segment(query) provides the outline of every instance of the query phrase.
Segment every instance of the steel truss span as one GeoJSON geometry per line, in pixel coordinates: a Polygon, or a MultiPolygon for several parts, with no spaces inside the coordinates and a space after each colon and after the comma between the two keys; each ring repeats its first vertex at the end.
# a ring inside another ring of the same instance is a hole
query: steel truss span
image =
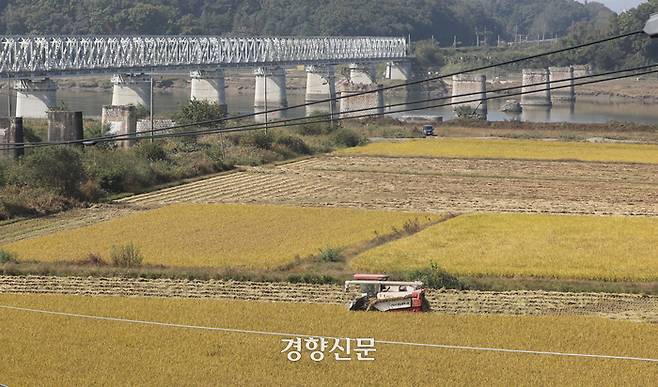
{"type": "Polygon", "coordinates": [[[4,36],[0,38],[0,77],[9,78],[63,74],[168,70],[218,66],[257,66],[326,63],[368,62],[403,59],[408,57],[408,45],[405,38],[389,37],[314,37],[304,38],[282,37],[236,38],[197,36],[4,36]]]}

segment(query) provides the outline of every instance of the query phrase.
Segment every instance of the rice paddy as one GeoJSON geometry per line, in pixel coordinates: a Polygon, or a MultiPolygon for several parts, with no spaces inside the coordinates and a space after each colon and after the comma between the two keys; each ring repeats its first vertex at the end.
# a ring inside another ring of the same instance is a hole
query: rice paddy
{"type": "Polygon", "coordinates": [[[392,157],[425,157],[491,159],[563,160],[641,163],[658,164],[658,145],[644,144],[620,144],[554,141],[492,139],[473,139],[442,138],[432,139],[386,142],[375,142],[362,147],[344,149],[338,153],[348,155],[387,156],[392,157]]]}
{"type": "Polygon", "coordinates": [[[277,206],[179,204],[133,214],[96,224],[20,241],[0,246],[4,249],[18,254],[19,259],[45,262],[82,260],[91,254],[97,254],[107,260],[112,246],[120,246],[132,242],[142,253],[146,264],[180,267],[199,267],[271,269],[312,256],[329,247],[338,249],[372,240],[376,236],[391,233],[393,228],[402,229],[406,222],[417,221],[421,224],[441,219],[436,215],[400,212],[347,209],[327,209],[283,207],[277,206]]]}
{"type": "Polygon", "coordinates": [[[427,228],[419,233],[364,252],[351,262],[352,269],[391,272],[400,272],[429,266],[432,262],[451,273],[472,276],[518,276],[572,279],[617,280],[636,280],[645,281],[658,279],[658,218],[652,218],[529,215],[520,214],[472,214],[458,217],[427,228]]]}
{"type": "MultiPolygon", "coordinates": [[[[327,349],[327,358],[317,363],[310,360],[307,354],[297,363],[287,361],[281,337],[134,324],[116,321],[102,321],[2,309],[0,316],[0,343],[0,382],[10,385],[212,385],[229,383],[234,385],[357,385],[366,380],[373,384],[434,385],[438,383],[468,385],[536,385],[540,384],[567,385],[651,385],[658,377],[658,367],[652,363],[605,359],[574,358],[403,346],[377,343],[373,361],[336,361],[327,349]]],[[[347,312],[341,305],[301,305],[233,301],[61,296],[0,295],[0,304],[62,312],[202,326],[247,329],[263,331],[426,343],[656,358],[658,326],[609,320],[592,317],[528,317],[426,314],[387,314],[347,312]]]]}

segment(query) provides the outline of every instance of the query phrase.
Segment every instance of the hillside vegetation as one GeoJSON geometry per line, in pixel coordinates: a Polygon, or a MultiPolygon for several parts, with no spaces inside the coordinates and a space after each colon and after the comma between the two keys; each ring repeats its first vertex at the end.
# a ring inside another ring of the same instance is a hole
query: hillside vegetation
{"type": "Polygon", "coordinates": [[[465,45],[475,44],[475,30],[487,31],[495,41],[497,34],[510,41],[515,32],[535,36],[539,34],[564,36],[574,23],[586,22],[608,18],[613,13],[600,5],[584,5],[572,0],[552,0],[548,5],[542,0],[367,0],[360,1],[330,0],[246,0],[144,0],[132,2],[121,0],[10,0],[0,2],[1,21],[0,32],[16,34],[25,33],[125,34],[132,33],[155,34],[227,34],[256,35],[265,34],[292,35],[411,35],[414,40],[427,39],[434,36],[444,45],[452,44],[454,36],[465,45]]]}

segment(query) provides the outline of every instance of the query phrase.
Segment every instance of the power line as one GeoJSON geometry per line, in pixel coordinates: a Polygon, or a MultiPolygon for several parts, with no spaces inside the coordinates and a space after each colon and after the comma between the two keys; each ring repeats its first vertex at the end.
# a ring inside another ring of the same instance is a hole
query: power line
{"type": "MultiPolygon", "coordinates": [[[[263,123],[253,123],[226,128],[215,128],[175,133],[171,133],[149,136],[144,136],[136,134],[127,134],[99,137],[94,139],[74,140],[60,142],[40,143],[13,143],[11,148],[0,148],[0,150],[5,150],[19,148],[33,148],[47,146],[80,144],[92,142],[96,143],[103,142],[137,140],[156,138],[181,137],[194,136],[217,133],[257,130],[263,128],[263,123]]],[[[569,84],[541,89],[489,97],[437,105],[403,109],[401,110],[384,112],[384,114],[401,113],[484,101],[528,94],[538,93],[548,90],[556,90],[632,77],[654,73],[658,71],[643,72],[580,83],[569,84]]],[[[333,114],[325,114],[312,117],[303,117],[269,122],[268,125],[277,124],[274,128],[327,122],[326,119],[312,121],[313,118],[325,117],[330,118],[333,114]]],[[[556,82],[563,83],[584,79],[597,78],[604,76],[636,71],[656,67],[658,64],[648,65],[596,74],[577,77],[556,82]]],[[[466,97],[481,94],[481,91],[450,96],[433,98],[416,101],[399,103],[387,105],[382,108],[413,105],[449,99],[466,97]]],[[[499,93],[529,87],[544,86],[548,82],[541,82],[527,85],[515,86],[492,90],[486,93],[499,93]]],[[[357,116],[339,117],[339,120],[374,117],[381,116],[381,113],[371,113],[357,116]]],[[[376,107],[369,107],[341,112],[341,114],[347,114],[372,111],[376,107]]],[[[156,131],[169,131],[169,128],[163,128],[156,131]]]]}

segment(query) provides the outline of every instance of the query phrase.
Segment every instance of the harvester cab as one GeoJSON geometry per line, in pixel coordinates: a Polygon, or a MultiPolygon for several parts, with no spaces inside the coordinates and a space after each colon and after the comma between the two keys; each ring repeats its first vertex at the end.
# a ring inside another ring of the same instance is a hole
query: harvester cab
{"type": "Polygon", "coordinates": [[[430,310],[429,304],[425,296],[425,290],[422,282],[389,281],[389,276],[381,274],[354,274],[354,280],[345,281],[345,292],[349,291],[352,286],[359,286],[360,290],[360,294],[349,304],[349,309],[354,311],[358,310],[369,311],[373,310],[382,311],[400,311],[421,312],[430,310]]]}

